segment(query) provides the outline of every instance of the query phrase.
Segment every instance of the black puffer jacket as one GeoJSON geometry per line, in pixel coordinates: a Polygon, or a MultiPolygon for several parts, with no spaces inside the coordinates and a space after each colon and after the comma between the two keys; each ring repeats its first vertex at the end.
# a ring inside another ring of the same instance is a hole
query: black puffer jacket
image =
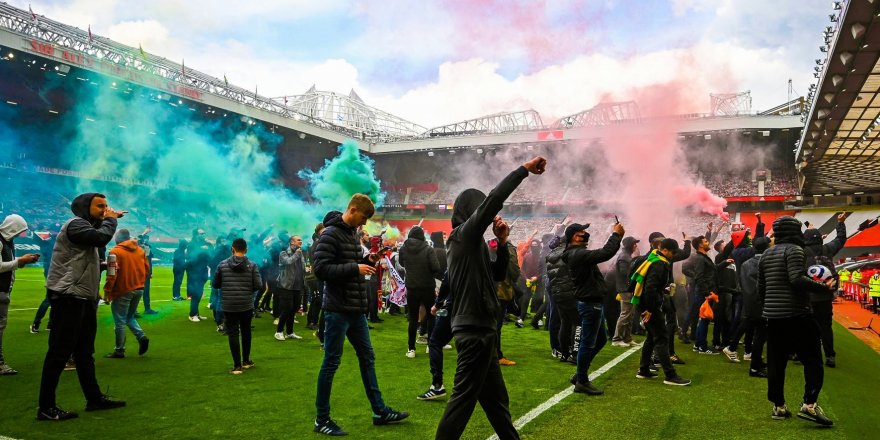
{"type": "Polygon", "coordinates": [[[563,256],[565,252],[565,246],[558,246],[550,252],[547,258],[547,272],[550,283],[550,294],[557,305],[568,306],[574,306],[576,302],[576,289],[567,264],[563,260],[563,256]]]}
{"type": "Polygon", "coordinates": [[[804,249],[804,236],[801,230],[801,222],[791,216],[783,216],[774,221],[773,228],[775,235],[776,245],[764,252],[758,266],[758,295],[763,301],[763,317],[767,319],[780,319],[811,314],[810,291],[819,293],[829,290],[824,284],[813,281],[806,274],[806,263],[804,249]]]}
{"type": "Polygon", "coordinates": [[[262,280],[255,264],[245,257],[232,256],[219,264],[211,286],[220,290],[222,308],[224,312],[245,312],[253,309],[254,292],[262,287],[262,280]]]}
{"type": "Polygon", "coordinates": [[[610,260],[619,250],[622,237],[616,233],[612,233],[603,248],[593,250],[589,250],[584,247],[567,248],[562,259],[567,263],[576,287],[576,296],[579,301],[590,303],[600,303],[604,301],[606,286],[603,274],[598,268],[598,264],[610,260]]]}
{"type": "Polygon", "coordinates": [[[313,265],[314,273],[318,279],[324,281],[323,308],[327,311],[341,313],[366,313],[368,308],[368,300],[366,284],[364,277],[360,275],[358,264],[372,264],[364,258],[362,249],[357,236],[357,230],[348,225],[343,221],[341,212],[331,211],[325,217],[323,223],[325,227],[315,246],[313,265]]]}
{"type": "Polygon", "coordinates": [[[408,291],[430,292],[432,295],[436,286],[434,279],[440,279],[443,273],[433,249],[426,243],[423,229],[417,226],[411,229],[399,253],[399,262],[406,270],[405,284],[408,291]]]}

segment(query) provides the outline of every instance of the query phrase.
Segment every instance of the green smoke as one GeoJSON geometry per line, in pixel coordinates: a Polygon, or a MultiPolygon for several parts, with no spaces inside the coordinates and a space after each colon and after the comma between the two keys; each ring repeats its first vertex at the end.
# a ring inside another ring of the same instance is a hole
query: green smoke
{"type": "Polygon", "coordinates": [[[352,140],[347,140],[339,146],[337,157],[326,161],[324,166],[318,171],[304,170],[299,173],[300,177],[308,180],[311,194],[325,209],[342,209],[346,207],[352,195],[359,193],[367,194],[378,207],[384,203],[385,195],[380,189],[380,182],[375,176],[373,160],[360,154],[357,143],[352,140]]]}

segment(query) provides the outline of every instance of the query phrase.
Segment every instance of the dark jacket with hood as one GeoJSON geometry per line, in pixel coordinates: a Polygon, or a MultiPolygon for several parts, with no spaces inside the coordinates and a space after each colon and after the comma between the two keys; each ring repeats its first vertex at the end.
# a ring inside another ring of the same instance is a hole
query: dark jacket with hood
{"type": "Polygon", "coordinates": [[[55,245],[46,284],[50,296],[68,296],[97,302],[100,286],[100,265],[99,248],[103,248],[112,240],[117,228],[117,219],[108,217],[102,221],[92,218],[90,214],[90,206],[97,193],[85,193],[76,197],[71,204],[71,211],[76,215],[62,226],[55,245]]]}
{"type": "Polygon", "coordinates": [[[576,297],[577,291],[568,266],[563,260],[563,256],[566,250],[565,245],[561,245],[554,248],[547,257],[547,271],[549,282],[550,293],[557,306],[570,309],[576,307],[576,297]]]}
{"type": "Polygon", "coordinates": [[[716,264],[708,255],[699,252],[695,252],[693,257],[688,260],[682,267],[683,274],[687,277],[693,280],[693,290],[697,298],[705,298],[711,293],[718,293],[718,279],[717,274],[718,270],[725,268],[728,264],[725,258],[720,261],[716,264]]]}
{"type": "Polygon", "coordinates": [[[671,264],[665,262],[661,260],[651,264],[645,276],[643,292],[641,299],[638,306],[638,311],[648,311],[653,315],[650,319],[664,319],[661,313],[661,308],[668,293],[666,289],[673,281],[672,275],[671,264]]]}
{"type": "Polygon", "coordinates": [[[367,281],[360,274],[358,264],[374,265],[365,256],[357,234],[357,229],[350,226],[343,221],[342,212],[332,211],[325,216],[323,223],[325,227],[314,247],[313,271],[318,279],[324,282],[323,307],[325,311],[340,313],[366,313],[368,309],[367,281]]]}
{"type": "Polygon", "coordinates": [[[612,266],[615,277],[614,279],[615,285],[614,287],[617,292],[622,294],[622,300],[627,300],[631,297],[631,293],[627,291],[630,281],[629,275],[633,260],[633,254],[627,249],[623,249],[620,253],[612,266]]]}
{"type": "Polygon", "coordinates": [[[475,189],[466,189],[455,200],[452,221],[453,230],[447,244],[448,273],[451,291],[454,298],[452,309],[452,332],[474,330],[495,332],[496,326],[496,317],[500,307],[497,299],[495,282],[505,279],[509,251],[506,246],[498,246],[496,264],[491,264],[488,246],[483,238],[483,234],[492,223],[494,218],[501,210],[504,202],[517,187],[528,175],[528,171],[523,167],[519,167],[502,180],[487,196],[475,189]]]}
{"type": "Polygon", "coordinates": [[[440,279],[443,273],[434,251],[425,240],[424,231],[421,227],[416,226],[410,230],[408,236],[400,250],[398,260],[406,271],[405,283],[408,293],[414,293],[419,292],[433,294],[436,287],[435,279],[440,279]]]}
{"type": "Polygon", "coordinates": [[[254,293],[262,287],[262,280],[255,264],[246,257],[233,256],[220,263],[212,282],[212,287],[220,290],[222,308],[224,312],[245,312],[253,309],[254,293]]]}
{"type": "Polygon", "coordinates": [[[430,238],[432,242],[433,246],[433,252],[435,253],[438,262],[440,266],[440,272],[445,274],[447,267],[447,259],[446,246],[443,239],[443,232],[439,231],[431,232],[430,238]]]}
{"type": "Polygon", "coordinates": [[[758,265],[764,253],[759,253],[743,263],[738,272],[743,303],[742,314],[742,319],[760,319],[763,305],[760,297],[758,297],[757,290],[758,265]]]}
{"type": "MultiPolygon", "coordinates": [[[[821,232],[816,229],[809,229],[804,232],[805,238],[805,244],[804,248],[807,267],[817,264],[828,266],[835,280],[840,280],[833,262],[834,256],[844,247],[847,240],[846,225],[842,222],[838,222],[836,229],[836,235],[835,239],[824,245],[821,232]]],[[[811,301],[816,302],[825,302],[834,300],[834,291],[817,293],[815,292],[811,293],[811,301]]]]}
{"type": "Polygon", "coordinates": [[[829,291],[826,286],[809,278],[806,274],[807,269],[804,248],[804,236],[801,230],[801,222],[791,216],[783,216],[774,221],[775,245],[764,252],[758,266],[758,280],[757,289],[758,295],[763,301],[763,317],[767,319],[781,319],[812,314],[809,292],[823,293],[829,291]]]}
{"type": "MultiPolygon", "coordinates": [[[[176,270],[182,271],[185,269],[186,261],[186,253],[188,242],[185,240],[180,240],[178,246],[174,251],[172,260],[173,270],[178,271],[176,270]]],[[[214,268],[216,269],[216,265],[214,268]]]]}
{"type": "Polygon", "coordinates": [[[731,258],[734,259],[736,265],[736,269],[739,270],[742,264],[756,254],[753,244],[753,240],[765,236],[765,230],[766,226],[763,222],[759,222],[756,226],[754,238],[749,231],[737,231],[732,234],[731,242],[734,248],[731,253],[731,258]]]}
{"type": "Polygon", "coordinates": [[[579,301],[589,303],[603,303],[607,287],[603,275],[597,264],[610,260],[619,250],[622,237],[616,233],[612,233],[603,248],[590,250],[585,247],[567,247],[562,259],[568,266],[576,287],[576,296],[579,301]]]}

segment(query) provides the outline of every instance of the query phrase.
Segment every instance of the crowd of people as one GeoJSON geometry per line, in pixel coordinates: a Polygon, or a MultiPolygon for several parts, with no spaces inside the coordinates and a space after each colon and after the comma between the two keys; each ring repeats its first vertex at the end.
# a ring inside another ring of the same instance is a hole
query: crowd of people
{"type": "MultiPolygon", "coordinates": [[[[487,195],[476,189],[466,189],[455,198],[451,235],[413,227],[400,247],[371,236],[362,228],[376,211],[368,196],[355,194],[344,211],[328,211],[307,245],[301,237],[269,229],[249,235],[237,228],[209,243],[205,230],[195,228],[189,240],[181,240],[174,256],[172,299],[190,301],[189,321],[196,323],[210,318],[228,338],[234,376],[256,365],[251,357],[251,320],[269,312],[276,320],[276,340],[299,339],[292,328],[297,311],[308,312],[307,325],[321,341],[324,358],[317,378],[315,432],[330,435],[347,434],[330,416],[330,394],[346,337],[353,344],[375,426],[403,421],[410,415],[385,404],[376,375],[369,325],[382,322],[378,312],[405,313],[409,320],[404,355],[415,358],[417,342],[427,342],[432,383],[417,399],[430,401],[448,395],[443,378],[443,351],[454,338],[457,354],[454,386],[435,438],[460,438],[478,402],[501,439],[518,438],[501,369],[517,364],[503,355],[501,330],[505,323],[546,331],[550,356],[575,367],[569,380],[577,394],[598,395],[605,393],[590,380],[591,363],[606,344],[637,348],[633,335],[644,335],[636,378],[652,380],[662,368],[665,385],[686,386],[692,382],[683,377],[686,356],[676,350],[675,337],[699,355],[722,355],[730,363],[740,363],[738,347],[742,340],[750,377],[767,378],[773,419],[790,418],[784,393],[785,366],[793,356],[804,366],[807,391],[797,416],[827,426],[833,423],[817,404],[825,366],[836,367],[831,326],[831,305],[838,279],[813,280],[805,269],[814,263],[833,267],[833,257],[846,241],[845,215],[838,218],[837,239],[825,245],[816,229],[805,229],[794,217],[781,217],[773,223],[773,237],[766,236],[759,216],[757,230],[732,229],[729,240],[718,239],[721,226],[681,233],[681,240],[654,231],[644,244],[616,221],[610,231],[591,236],[590,223],[543,224],[517,243],[510,232],[528,225],[511,225],[499,216],[505,202],[530,175],[544,174],[547,161],[537,156],[510,173],[487,195]],[[213,318],[200,317],[199,306],[207,283],[213,318]]],[[[151,267],[149,229],[136,236],[116,222],[128,213],[110,208],[106,196],[88,192],[73,199],[70,217],[54,237],[46,273],[47,303],[51,308],[49,347],[43,364],[37,420],[65,420],[78,416],[57,406],[54,393],[64,368],[76,368],[89,411],[123,407],[126,403],[103,394],[98,386],[93,358],[99,301],[109,302],[115,325],[115,349],[106,357],[125,358],[127,332],[134,333],[140,356],[149,352],[150,340],[137,323],[139,302],[145,301],[145,313],[155,313],[148,304],[151,267]],[[107,270],[106,282],[100,287],[101,272],[107,270]]],[[[13,239],[28,228],[24,218],[13,213],[0,224],[0,251],[0,374],[15,374],[2,356],[2,338],[16,269],[40,260],[38,253],[15,257],[13,239]]],[[[39,318],[31,329],[39,332],[39,318]]]]}

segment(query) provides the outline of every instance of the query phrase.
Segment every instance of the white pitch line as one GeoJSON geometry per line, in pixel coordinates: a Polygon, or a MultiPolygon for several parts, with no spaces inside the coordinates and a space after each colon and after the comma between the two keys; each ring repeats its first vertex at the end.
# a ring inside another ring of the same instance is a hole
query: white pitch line
{"type": "MultiPolygon", "coordinates": [[[[570,386],[552,397],[527,413],[514,422],[514,427],[519,431],[527,424],[552,407],[573,393],[573,386],[570,386]]],[[[592,372],[588,377],[591,382],[614,367],[634,353],[641,350],[641,346],[637,346],[629,349],[598,369],[592,372]]],[[[490,440],[500,440],[496,433],[487,439],[490,440]]]]}
{"type": "MultiPolygon", "coordinates": [[[[21,311],[29,311],[38,310],[38,308],[21,308],[17,309],[11,309],[7,310],[10,312],[21,311]]],[[[171,302],[174,300],[151,300],[151,303],[162,302],[171,302]]],[[[4,440],[1,437],[0,440],[4,440]]]]}

